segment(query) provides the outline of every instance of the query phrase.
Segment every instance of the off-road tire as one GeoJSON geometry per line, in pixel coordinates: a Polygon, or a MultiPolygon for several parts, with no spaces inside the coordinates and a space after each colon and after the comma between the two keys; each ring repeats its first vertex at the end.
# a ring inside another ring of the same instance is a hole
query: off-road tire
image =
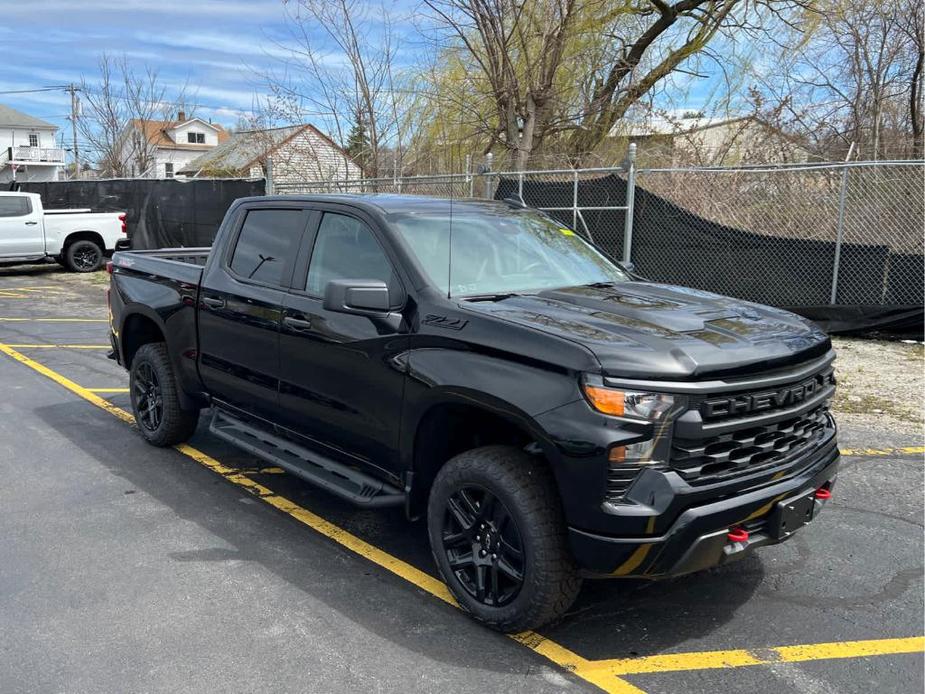
{"type": "Polygon", "coordinates": [[[580,589],[581,579],[567,546],[566,527],[559,497],[552,475],[544,462],[519,449],[507,446],[493,445],[470,450],[451,458],[438,472],[430,492],[427,517],[431,548],[438,570],[460,606],[476,620],[496,630],[508,633],[534,629],[561,617],[573,603],[580,589]],[[484,604],[468,593],[450,566],[442,536],[447,500],[460,489],[472,486],[488,490],[503,504],[517,527],[523,546],[523,581],[519,591],[509,604],[498,606],[484,604]]]}
{"type": "Polygon", "coordinates": [[[179,399],[178,388],[169,357],[166,345],[162,342],[143,344],[133,356],[130,372],[130,392],[133,411],[139,431],[150,444],[160,447],[165,447],[184,442],[190,438],[196,429],[199,417],[199,409],[188,410],[182,407],[179,399]],[[152,428],[150,420],[146,421],[143,413],[139,411],[140,401],[144,398],[141,392],[143,374],[147,374],[147,368],[155,375],[158,384],[161,413],[157,419],[157,424],[152,428]]]}
{"type": "Polygon", "coordinates": [[[65,267],[74,272],[85,273],[93,272],[99,270],[102,266],[105,260],[104,251],[98,244],[89,240],[83,239],[75,241],[66,247],[64,254],[65,267]]]}

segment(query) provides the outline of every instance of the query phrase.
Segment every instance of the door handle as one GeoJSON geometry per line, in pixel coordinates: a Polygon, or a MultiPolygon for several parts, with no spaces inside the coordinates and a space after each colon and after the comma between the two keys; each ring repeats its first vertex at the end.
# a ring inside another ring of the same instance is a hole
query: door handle
{"type": "Polygon", "coordinates": [[[305,332],[311,330],[312,325],[310,320],[305,320],[287,316],[283,318],[283,324],[297,332],[305,332]]]}
{"type": "Polygon", "coordinates": [[[34,226],[38,224],[38,222],[36,221],[29,221],[25,222],[25,225],[30,226],[34,226]]]}
{"type": "Polygon", "coordinates": [[[225,300],[220,298],[210,297],[202,297],[202,303],[209,308],[218,309],[225,307],[225,300]]]}

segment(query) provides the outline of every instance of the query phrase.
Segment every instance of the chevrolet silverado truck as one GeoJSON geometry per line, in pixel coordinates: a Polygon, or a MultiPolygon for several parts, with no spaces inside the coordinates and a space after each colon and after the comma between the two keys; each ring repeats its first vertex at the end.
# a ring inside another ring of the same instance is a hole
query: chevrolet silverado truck
{"type": "Polygon", "coordinates": [[[101,269],[106,256],[127,242],[125,212],[104,212],[94,213],[86,209],[44,210],[39,193],[0,192],[0,265],[40,263],[52,260],[75,272],[92,272],[101,269]]]}
{"type": "Polygon", "coordinates": [[[829,406],[835,390],[831,341],[809,321],[784,311],[695,290],[645,281],[548,216],[514,203],[383,195],[250,197],[236,201],[228,211],[211,248],[116,252],[111,265],[110,309],[113,355],[130,373],[131,400],[139,433],[156,447],[176,444],[193,435],[202,409],[210,408],[210,433],[362,507],[402,506],[410,519],[425,518],[436,568],[463,609],[491,628],[509,632],[536,627],[559,617],[572,605],[583,577],[654,579],[679,576],[740,559],[765,545],[782,542],[813,520],[830,497],[840,460],[829,406]]]}

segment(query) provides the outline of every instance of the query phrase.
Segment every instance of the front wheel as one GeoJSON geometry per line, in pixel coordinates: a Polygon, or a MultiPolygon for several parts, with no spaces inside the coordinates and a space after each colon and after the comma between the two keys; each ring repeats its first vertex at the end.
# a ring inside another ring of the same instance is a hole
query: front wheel
{"type": "Polygon", "coordinates": [[[178,389],[165,343],[159,342],[142,345],[133,357],[130,372],[130,395],[136,423],[140,432],[150,444],[161,447],[174,445],[188,440],[195,430],[198,422],[199,410],[186,410],[180,404],[178,389]]]}
{"type": "Polygon", "coordinates": [[[515,632],[536,628],[562,615],[573,604],[582,583],[566,543],[566,528],[555,484],[544,464],[519,449],[503,446],[487,446],[462,453],[449,460],[440,470],[431,489],[428,507],[428,528],[432,551],[439,570],[458,603],[477,620],[498,631],[515,632]]]}
{"type": "Polygon", "coordinates": [[[99,245],[92,241],[88,240],[79,240],[70,244],[65,250],[64,257],[67,268],[75,272],[85,273],[97,271],[103,265],[104,254],[103,250],[99,245]]]}

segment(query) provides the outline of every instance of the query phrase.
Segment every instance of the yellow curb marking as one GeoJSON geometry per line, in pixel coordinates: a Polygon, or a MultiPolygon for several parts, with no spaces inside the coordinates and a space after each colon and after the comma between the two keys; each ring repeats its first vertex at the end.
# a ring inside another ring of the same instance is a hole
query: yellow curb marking
{"type": "Polygon", "coordinates": [[[668,654],[626,659],[592,661],[590,668],[594,671],[605,671],[612,676],[699,670],[706,669],[720,669],[772,664],[783,662],[801,662],[925,652],[925,635],[916,637],[824,643],[776,647],[767,649],[714,651],[668,654]]]}
{"type": "Polygon", "coordinates": [[[0,322],[76,322],[99,323],[108,323],[108,319],[74,318],[69,317],[35,318],[5,317],[0,317],[0,322]]]}
{"type": "Polygon", "coordinates": [[[925,454],[925,446],[912,446],[910,447],[888,448],[878,448],[840,449],[840,454],[849,457],[876,456],[907,455],[920,455],[925,454]]]}
{"type": "Polygon", "coordinates": [[[8,347],[19,349],[59,348],[60,349],[84,349],[88,350],[111,349],[111,345],[79,344],[7,344],[8,347]]]}

